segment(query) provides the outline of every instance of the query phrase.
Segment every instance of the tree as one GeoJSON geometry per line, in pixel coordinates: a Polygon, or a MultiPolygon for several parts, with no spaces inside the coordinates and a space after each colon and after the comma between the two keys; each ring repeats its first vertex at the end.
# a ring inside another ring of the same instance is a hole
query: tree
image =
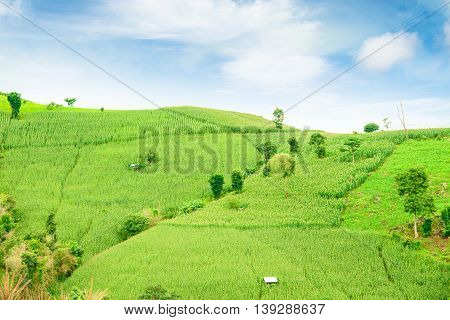
{"type": "Polygon", "coordinates": [[[314,146],[316,155],[319,157],[317,158],[324,158],[326,153],[326,151],[324,145],[326,139],[327,138],[319,133],[313,133],[315,134],[311,135],[309,143],[310,145],[314,146]]]}
{"type": "Polygon", "coordinates": [[[390,122],[388,118],[385,118],[381,121],[383,121],[383,127],[387,130],[388,130],[391,124],[391,120],[390,122]]]}
{"type": "Polygon", "coordinates": [[[224,183],[224,179],[223,175],[215,174],[210,177],[209,181],[213,195],[214,198],[217,199],[221,196],[223,188],[224,183]]]}
{"type": "Polygon", "coordinates": [[[354,166],[355,163],[355,156],[356,152],[359,148],[361,146],[361,142],[358,138],[354,137],[350,137],[344,144],[344,146],[339,150],[342,152],[346,153],[351,154],[352,158],[352,162],[354,166]]]}
{"type": "Polygon", "coordinates": [[[417,223],[417,218],[431,215],[435,210],[434,201],[432,197],[428,192],[428,179],[426,173],[421,169],[413,168],[396,176],[397,187],[399,195],[404,197],[404,211],[414,215],[414,232],[415,238],[418,238],[417,223]]]}
{"type": "Polygon", "coordinates": [[[299,144],[298,140],[294,137],[292,137],[288,139],[288,143],[290,148],[290,152],[291,154],[295,154],[298,153],[299,149],[299,144]]]}
{"type": "Polygon", "coordinates": [[[364,126],[364,131],[367,133],[375,132],[375,131],[379,130],[379,125],[375,123],[369,123],[364,126]]]}
{"type": "Polygon", "coordinates": [[[274,118],[273,121],[275,123],[275,127],[278,129],[282,129],[283,125],[284,117],[284,113],[282,109],[280,108],[276,108],[273,113],[274,118]]]}
{"type": "Polygon", "coordinates": [[[269,161],[272,156],[276,154],[277,150],[277,147],[269,141],[266,141],[266,142],[259,144],[256,148],[259,152],[263,154],[265,162],[266,163],[269,161]]]}
{"type": "Polygon", "coordinates": [[[18,119],[22,102],[20,94],[16,92],[12,92],[8,94],[7,99],[10,105],[12,111],[11,115],[11,119],[18,119]]]}
{"type": "Polygon", "coordinates": [[[233,171],[231,175],[232,183],[232,190],[238,193],[242,192],[244,183],[244,179],[242,174],[240,173],[242,172],[235,170],[237,171],[233,171]]]}
{"type": "Polygon", "coordinates": [[[75,98],[67,98],[63,101],[65,101],[69,107],[73,107],[77,99],[75,98]]]}

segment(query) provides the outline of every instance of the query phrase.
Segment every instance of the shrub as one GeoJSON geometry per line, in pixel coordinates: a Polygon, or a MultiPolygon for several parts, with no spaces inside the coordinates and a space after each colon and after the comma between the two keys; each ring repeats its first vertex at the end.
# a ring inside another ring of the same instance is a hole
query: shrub
{"type": "Polygon", "coordinates": [[[315,150],[315,152],[319,159],[320,157],[321,159],[325,157],[326,155],[326,150],[324,146],[317,146],[315,150]]]}
{"type": "Polygon", "coordinates": [[[159,158],[156,152],[152,150],[149,150],[146,154],[145,159],[146,163],[150,165],[159,162],[159,158]]]}
{"type": "Polygon", "coordinates": [[[13,211],[15,207],[16,203],[14,198],[13,197],[6,194],[0,193],[0,213],[2,210],[9,211],[13,211]]]}
{"type": "Polygon", "coordinates": [[[243,203],[239,201],[236,199],[229,199],[227,202],[226,206],[228,209],[241,211],[247,208],[248,208],[249,204],[247,203],[243,203]]]}
{"type": "Polygon", "coordinates": [[[232,190],[238,193],[242,192],[243,188],[244,180],[244,178],[240,171],[233,171],[231,175],[232,183],[232,190]]]}
{"type": "Polygon", "coordinates": [[[323,145],[325,143],[326,137],[319,133],[315,133],[311,135],[309,142],[310,145],[316,146],[323,145]]]}
{"type": "Polygon", "coordinates": [[[283,176],[284,177],[286,177],[293,174],[295,170],[295,160],[291,155],[287,154],[277,154],[269,161],[268,165],[270,173],[279,174],[283,176]]]}
{"type": "Polygon", "coordinates": [[[25,266],[27,278],[30,280],[34,279],[36,273],[39,272],[41,267],[36,254],[28,251],[25,251],[21,256],[21,260],[23,265],[25,266]]]}
{"type": "Polygon", "coordinates": [[[8,94],[7,99],[10,105],[12,111],[11,116],[12,119],[18,119],[22,102],[20,93],[12,92],[8,94]]]}
{"type": "Polygon", "coordinates": [[[422,225],[422,233],[424,237],[428,237],[432,235],[432,219],[425,219],[425,220],[422,225]]]}
{"type": "Polygon", "coordinates": [[[442,211],[441,218],[444,224],[443,236],[446,237],[450,236],[450,207],[447,207],[442,211]]]}
{"type": "Polygon", "coordinates": [[[183,214],[188,214],[204,207],[204,203],[202,201],[198,200],[195,200],[185,205],[180,208],[180,212],[183,214]]]}
{"type": "Polygon", "coordinates": [[[52,255],[53,265],[53,270],[55,278],[62,279],[67,277],[71,275],[78,265],[78,260],[76,256],[72,254],[70,249],[66,247],[62,247],[64,248],[59,248],[54,251],[52,255]]]}
{"type": "Polygon", "coordinates": [[[50,213],[47,219],[46,224],[46,228],[47,234],[53,236],[56,240],[56,226],[55,217],[55,213],[50,213]]]}
{"type": "Polygon", "coordinates": [[[221,196],[223,188],[224,183],[224,179],[223,175],[215,174],[210,177],[209,181],[213,195],[214,198],[217,199],[221,196]]]}
{"type": "Polygon", "coordinates": [[[290,148],[290,152],[291,154],[295,154],[298,153],[299,149],[299,144],[298,140],[294,137],[292,137],[288,139],[288,143],[290,148]]]}
{"type": "Polygon", "coordinates": [[[326,154],[326,151],[324,145],[326,138],[327,137],[325,137],[319,133],[314,133],[310,138],[309,144],[313,146],[314,146],[316,155],[319,157],[317,158],[324,158],[326,154]]]}
{"type": "Polygon", "coordinates": [[[136,235],[145,230],[149,227],[149,223],[148,218],[138,214],[132,214],[125,217],[119,227],[118,230],[119,235],[122,240],[125,240],[131,237],[136,235]]]}
{"type": "Polygon", "coordinates": [[[369,123],[364,126],[364,132],[369,133],[374,132],[378,130],[379,130],[379,125],[378,125],[374,123],[369,123]]]}
{"type": "Polygon", "coordinates": [[[267,163],[273,155],[275,155],[277,151],[277,147],[269,141],[266,141],[266,142],[259,144],[256,148],[262,155],[263,153],[265,163],[267,163]]]}
{"type": "Polygon", "coordinates": [[[60,107],[61,105],[54,103],[56,102],[50,102],[52,103],[48,104],[46,108],[48,109],[46,110],[54,110],[60,107]]]}
{"type": "Polygon", "coordinates": [[[262,172],[263,176],[267,177],[268,176],[270,175],[270,169],[268,165],[264,165],[262,172]]]}
{"type": "Polygon", "coordinates": [[[175,300],[180,299],[180,298],[177,294],[169,292],[160,286],[158,285],[159,286],[149,287],[145,290],[143,294],[138,297],[138,300],[175,300]]]}
{"type": "Polygon", "coordinates": [[[0,236],[2,231],[5,233],[8,233],[14,229],[15,225],[14,221],[12,217],[9,213],[7,213],[0,216],[0,236]]]}
{"type": "Polygon", "coordinates": [[[257,172],[258,169],[255,167],[246,167],[244,170],[244,178],[246,178],[252,175],[257,172]]]}
{"type": "Polygon", "coordinates": [[[71,254],[72,254],[76,257],[80,258],[83,255],[84,251],[80,244],[76,241],[71,241],[66,244],[66,245],[69,249],[71,254]]]}

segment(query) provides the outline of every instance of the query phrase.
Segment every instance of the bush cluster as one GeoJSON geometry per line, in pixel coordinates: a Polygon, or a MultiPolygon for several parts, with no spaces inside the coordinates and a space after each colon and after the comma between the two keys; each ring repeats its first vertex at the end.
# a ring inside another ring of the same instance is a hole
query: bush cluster
{"type": "Polygon", "coordinates": [[[125,240],[140,233],[141,232],[149,228],[149,219],[139,214],[130,214],[124,218],[119,226],[118,231],[119,236],[121,240],[125,240]]]}

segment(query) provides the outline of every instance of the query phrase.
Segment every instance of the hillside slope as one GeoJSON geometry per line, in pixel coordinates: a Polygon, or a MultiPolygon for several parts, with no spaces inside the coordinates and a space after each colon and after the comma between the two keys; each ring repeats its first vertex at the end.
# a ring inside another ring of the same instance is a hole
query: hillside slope
{"type": "MultiPolygon", "coordinates": [[[[159,285],[185,299],[325,299],[444,299],[448,297],[448,266],[416,251],[403,248],[402,243],[385,236],[368,233],[364,228],[352,231],[340,226],[341,214],[347,192],[365,181],[393,150],[409,149],[412,141],[396,147],[391,141],[392,133],[363,136],[364,141],[360,159],[355,167],[339,161],[339,147],[345,137],[339,136],[329,138],[327,159],[320,160],[313,157],[310,150],[305,154],[308,171],[298,166],[295,176],[285,179],[272,177],[252,176],[247,181],[244,193],[228,195],[198,211],[163,223],[90,259],[66,283],[67,288],[74,285],[87,285],[90,278],[94,277],[98,289],[109,288],[114,299],[135,299],[146,287],[159,285]],[[261,278],[269,275],[280,277],[280,285],[272,289],[261,287],[261,278]],[[121,260],[129,260],[128,265],[120,264],[121,260]],[[128,278],[125,286],[121,275],[128,278]]],[[[436,153],[444,154],[447,146],[445,141],[425,140],[437,148],[436,153]]],[[[445,162],[437,161],[437,171],[444,170],[445,162]]],[[[426,160],[419,157],[422,153],[416,153],[416,163],[426,160]]],[[[407,168],[412,164],[405,162],[401,168],[407,168]]]]}

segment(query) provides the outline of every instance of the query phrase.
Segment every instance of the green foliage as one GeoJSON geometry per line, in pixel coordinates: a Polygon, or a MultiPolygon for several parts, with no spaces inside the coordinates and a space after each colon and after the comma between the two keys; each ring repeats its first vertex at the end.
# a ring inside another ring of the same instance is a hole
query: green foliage
{"type": "Polygon", "coordinates": [[[278,154],[269,160],[268,164],[269,170],[271,174],[278,174],[284,177],[287,177],[291,175],[295,172],[295,160],[291,155],[287,154],[278,154]]]}
{"type": "Polygon", "coordinates": [[[233,191],[238,193],[242,192],[244,183],[244,178],[241,172],[236,170],[234,171],[233,171],[231,175],[232,185],[232,189],[233,191]]]}
{"type": "Polygon", "coordinates": [[[46,228],[47,234],[48,234],[54,237],[55,240],[56,238],[56,226],[55,217],[55,213],[50,213],[47,219],[46,224],[46,228]]]}
{"type": "Polygon", "coordinates": [[[442,220],[444,225],[443,236],[445,237],[449,237],[450,235],[450,207],[446,207],[446,208],[442,210],[441,217],[442,220]]]}
{"type": "Polygon", "coordinates": [[[426,193],[420,193],[416,194],[409,194],[405,196],[404,201],[404,206],[405,212],[412,214],[418,217],[422,217],[429,216],[435,211],[434,199],[430,194],[426,193]]]}
{"type": "Polygon", "coordinates": [[[38,260],[38,256],[35,253],[26,251],[21,256],[22,264],[25,266],[27,278],[30,280],[34,280],[35,276],[39,273],[40,273],[41,265],[38,260]]]}
{"type": "Polygon", "coordinates": [[[326,140],[326,137],[319,133],[315,133],[311,135],[309,142],[309,144],[315,146],[319,146],[324,144],[326,140]]]}
{"type": "Polygon", "coordinates": [[[326,150],[324,146],[317,146],[315,150],[315,152],[318,158],[325,158],[326,154],[326,150]]]}
{"type": "Polygon", "coordinates": [[[5,233],[7,233],[13,230],[15,226],[14,220],[10,214],[7,213],[0,216],[0,235],[2,231],[5,233]]]}
{"type": "Polygon", "coordinates": [[[224,179],[223,175],[218,174],[214,174],[209,178],[209,182],[213,196],[216,200],[217,199],[221,196],[223,188],[224,183],[224,179]]]}
{"type": "Polygon", "coordinates": [[[361,140],[355,137],[349,137],[344,143],[343,147],[341,147],[340,151],[344,153],[349,154],[351,155],[353,164],[355,164],[355,155],[358,149],[360,148],[361,144],[361,140]]]}
{"type": "Polygon", "coordinates": [[[227,201],[226,206],[228,209],[240,211],[245,210],[249,205],[248,203],[242,202],[236,199],[232,198],[227,201]]]}
{"type": "Polygon", "coordinates": [[[77,287],[73,287],[70,292],[69,297],[70,300],[86,300],[85,294],[83,290],[82,290],[77,287]]]}
{"type": "Polygon", "coordinates": [[[270,168],[268,164],[264,165],[262,172],[263,176],[266,177],[270,175],[270,168]]]}
{"type": "Polygon", "coordinates": [[[309,142],[309,144],[313,146],[316,154],[318,158],[324,158],[326,155],[326,150],[324,146],[326,139],[327,138],[319,133],[315,133],[311,135],[309,142]]]}
{"type": "Polygon", "coordinates": [[[19,118],[20,110],[22,103],[21,95],[20,94],[15,92],[12,92],[8,94],[7,99],[11,108],[11,118],[13,119],[17,119],[19,118]]]}
{"type": "Polygon", "coordinates": [[[428,179],[426,174],[424,170],[419,168],[413,168],[408,170],[397,175],[396,178],[398,192],[400,196],[409,195],[420,194],[426,192],[429,186],[428,179]]]}
{"type": "Polygon", "coordinates": [[[169,292],[160,286],[159,285],[157,286],[152,286],[147,288],[138,298],[138,300],[179,300],[180,298],[178,295],[173,293],[169,292]]]}
{"type": "Polygon", "coordinates": [[[148,218],[138,214],[131,214],[124,218],[119,226],[118,230],[119,236],[121,240],[125,240],[140,233],[141,232],[149,228],[149,222],[148,218]]]}
{"type": "Polygon", "coordinates": [[[56,102],[50,102],[52,103],[48,104],[46,108],[47,108],[47,110],[51,111],[63,106],[60,105],[55,103],[56,102]]]}
{"type": "Polygon", "coordinates": [[[72,254],[76,257],[81,258],[82,254],[83,256],[84,251],[81,245],[76,241],[69,241],[66,245],[69,249],[71,254],[72,254]]]}
{"type": "Polygon", "coordinates": [[[0,210],[11,211],[13,211],[16,205],[16,201],[15,198],[7,194],[1,193],[0,194],[0,210]]]}
{"type": "Polygon", "coordinates": [[[294,137],[292,137],[288,139],[289,149],[290,147],[290,152],[291,154],[295,154],[298,153],[299,149],[299,144],[298,140],[294,137]]]}
{"type": "Polygon", "coordinates": [[[195,200],[191,202],[180,207],[180,212],[183,214],[188,214],[195,211],[200,209],[204,207],[205,206],[203,202],[199,200],[195,200]]]}
{"type": "Polygon", "coordinates": [[[425,219],[421,227],[422,231],[422,235],[425,237],[430,237],[432,234],[432,219],[425,219]]]}
{"type": "Polygon", "coordinates": [[[256,148],[264,157],[264,161],[267,163],[273,155],[275,155],[277,151],[277,149],[276,145],[269,141],[266,141],[266,142],[259,144],[256,148]]]}
{"type": "Polygon", "coordinates": [[[379,130],[379,125],[375,123],[369,123],[364,126],[364,132],[369,133],[374,132],[379,130]]]}
{"type": "Polygon", "coordinates": [[[284,117],[284,113],[282,109],[280,108],[276,108],[273,113],[273,121],[277,129],[282,129],[283,127],[284,117]]]}
{"type": "Polygon", "coordinates": [[[158,155],[157,154],[154,150],[150,150],[146,153],[145,158],[146,162],[149,166],[150,165],[158,163],[159,159],[158,155]]]}
{"type": "Polygon", "coordinates": [[[55,278],[59,279],[63,279],[70,276],[77,267],[78,265],[78,260],[76,256],[71,252],[70,248],[62,247],[63,248],[58,248],[54,251],[52,256],[53,260],[53,270],[55,278]]]}
{"type": "Polygon", "coordinates": [[[75,98],[65,98],[64,101],[66,102],[69,107],[73,107],[77,99],[75,98]]]}

